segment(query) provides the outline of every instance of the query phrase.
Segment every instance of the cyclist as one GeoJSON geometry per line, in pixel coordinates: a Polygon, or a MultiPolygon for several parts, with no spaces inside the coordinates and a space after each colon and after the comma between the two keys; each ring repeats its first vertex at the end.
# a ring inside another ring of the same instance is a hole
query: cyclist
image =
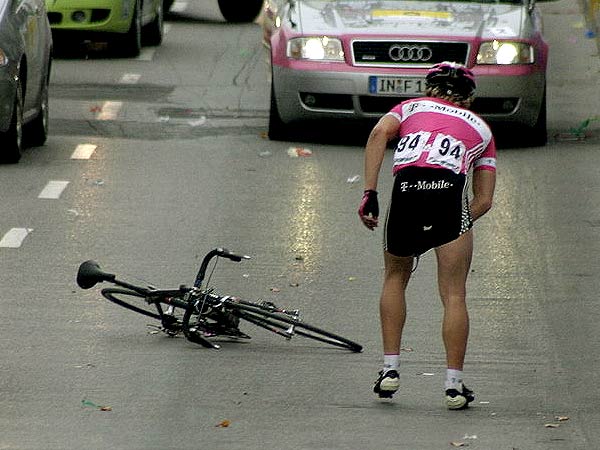
{"type": "Polygon", "coordinates": [[[399,387],[399,359],[402,333],[406,315],[405,291],[411,275],[415,258],[431,249],[435,249],[438,272],[438,286],[444,310],[442,328],[447,367],[445,387],[445,400],[449,409],[464,409],[474,398],[473,392],[464,386],[462,373],[469,331],[469,318],[466,303],[466,282],[473,251],[472,223],[491,209],[495,186],[496,154],[495,142],[489,126],[478,116],[469,110],[475,91],[475,78],[468,68],[452,62],[444,62],[431,67],[426,76],[425,97],[403,101],[381,118],[370,133],[364,156],[365,189],[358,213],[364,225],[371,230],[378,226],[379,209],[377,195],[378,178],[386,147],[391,139],[398,139],[393,159],[394,185],[384,224],[384,254],[385,272],[380,301],[380,317],[383,346],[383,367],[372,389],[380,397],[392,397],[399,387]],[[472,175],[472,193],[468,193],[469,179],[472,175]]]}

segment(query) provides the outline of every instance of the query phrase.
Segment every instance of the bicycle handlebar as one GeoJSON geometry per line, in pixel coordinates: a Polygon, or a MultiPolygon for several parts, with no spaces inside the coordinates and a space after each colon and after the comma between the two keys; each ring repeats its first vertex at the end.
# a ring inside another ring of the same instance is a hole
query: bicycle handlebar
{"type": "Polygon", "coordinates": [[[206,254],[202,262],[194,283],[194,287],[201,287],[202,283],[204,280],[206,270],[210,261],[215,257],[223,257],[235,262],[239,262],[245,259],[251,259],[251,257],[247,255],[239,255],[232,253],[228,250],[224,248],[218,248],[214,249],[206,254]]]}

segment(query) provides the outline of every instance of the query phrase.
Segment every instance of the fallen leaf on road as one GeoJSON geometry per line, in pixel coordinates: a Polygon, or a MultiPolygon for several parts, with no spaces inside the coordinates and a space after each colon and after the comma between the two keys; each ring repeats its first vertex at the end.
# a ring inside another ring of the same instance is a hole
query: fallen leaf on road
{"type": "Polygon", "coordinates": [[[289,147],[287,151],[288,155],[295,158],[298,157],[307,157],[312,155],[312,151],[310,149],[299,147],[289,147]]]}
{"type": "Polygon", "coordinates": [[[219,423],[215,425],[215,427],[224,428],[225,428],[229,427],[231,423],[230,422],[229,420],[224,420],[219,423]]]}
{"type": "Polygon", "coordinates": [[[102,411],[112,411],[112,407],[108,406],[106,406],[98,405],[91,401],[84,399],[82,401],[82,406],[85,407],[90,407],[101,410],[102,411]]]}
{"type": "Polygon", "coordinates": [[[464,442],[460,441],[454,441],[450,444],[454,447],[464,447],[468,445],[464,442]]]}
{"type": "Polygon", "coordinates": [[[197,119],[188,121],[188,124],[191,126],[200,126],[205,124],[207,120],[205,116],[202,116],[198,118],[197,119]]]}
{"type": "Polygon", "coordinates": [[[76,365],[75,368],[93,368],[96,366],[92,363],[87,363],[83,365],[76,365]]]}

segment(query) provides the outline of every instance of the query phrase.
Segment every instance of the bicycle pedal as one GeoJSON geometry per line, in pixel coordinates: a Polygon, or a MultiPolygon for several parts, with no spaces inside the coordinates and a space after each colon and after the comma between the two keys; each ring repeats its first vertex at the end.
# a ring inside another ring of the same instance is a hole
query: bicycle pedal
{"type": "Polygon", "coordinates": [[[209,341],[202,333],[198,331],[190,330],[186,337],[190,341],[194,343],[199,344],[206,348],[220,349],[219,345],[209,341]]]}
{"type": "Polygon", "coordinates": [[[197,330],[197,333],[201,335],[204,338],[210,338],[214,337],[219,336],[219,334],[215,332],[207,330],[197,330]]]}

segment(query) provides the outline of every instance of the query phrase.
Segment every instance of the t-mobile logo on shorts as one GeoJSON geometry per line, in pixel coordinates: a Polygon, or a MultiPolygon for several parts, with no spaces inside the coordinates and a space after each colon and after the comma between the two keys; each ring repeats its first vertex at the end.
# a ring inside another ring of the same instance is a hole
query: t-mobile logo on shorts
{"type": "Polygon", "coordinates": [[[433,190],[446,189],[454,185],[448,181],[440,180],[438,181],[418,181],[414,184],[410,184],[409,182],[401,182],[400,185],[402,192],[405,192],[409,190],[433,190]]]}

